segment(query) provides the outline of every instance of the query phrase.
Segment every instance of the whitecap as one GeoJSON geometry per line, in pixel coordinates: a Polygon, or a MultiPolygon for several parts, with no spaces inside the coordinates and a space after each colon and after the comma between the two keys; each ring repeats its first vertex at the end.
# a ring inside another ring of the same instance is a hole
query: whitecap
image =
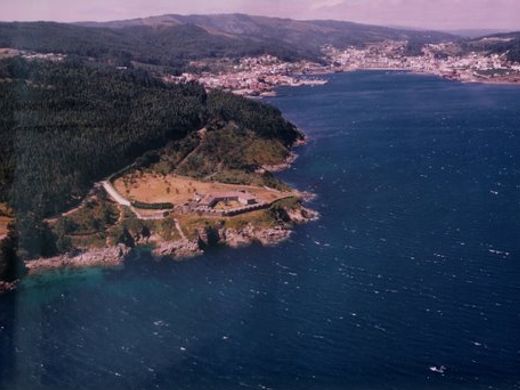
{"type": "Polygon", "coordinates": [[[431,366],[429,367],[430,371],[441,374],[443,374],[445,373],[447,368],[443,365],[439,366],[441,367],[433,366],[431,366]]]}

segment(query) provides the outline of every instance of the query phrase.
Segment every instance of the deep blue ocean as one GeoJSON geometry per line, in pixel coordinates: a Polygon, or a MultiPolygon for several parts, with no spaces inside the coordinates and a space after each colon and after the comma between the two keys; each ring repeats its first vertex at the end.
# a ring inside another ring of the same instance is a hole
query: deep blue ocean
{"type": "Polygon", "coordinates": [[[281,88],[278,97],[269,100],[311,137],[307,145],[298,149],[299,160],[280,176],[300,189],[314,192],[317,197],[309,206],[321,212],[321,220],[298,228],[290,240],[275,248],[217,249],[200,258],[185,262],[155,261],[144,255],[136,256],[121,270],[63,271],[25,280],[18,292],[0,298],[0,389],[371,389],[520,389],[520,87],[467,85],[431,77],[400,73],[359,72],[330,76],[330,83],[324,87],[281,88]]]}

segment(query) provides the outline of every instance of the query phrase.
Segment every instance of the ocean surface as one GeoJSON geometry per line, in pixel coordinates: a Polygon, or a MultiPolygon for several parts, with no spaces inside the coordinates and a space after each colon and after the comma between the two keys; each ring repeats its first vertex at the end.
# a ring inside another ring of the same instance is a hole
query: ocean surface
{"type": "Polygon", "coordinates": [[[154,260],[143,254],[134,256],[123,270],[63,271],[25,280],[18,292],[0,298],[0,389],[13,389],[459,389],[520,389],[520,88],[508,86],[464,85],[431,77],[400,73],[361,72],[332,75],[326,87],[280,88],[278,97],[269,100],[309,135],[309,143],[298,150],[299,160],[281,176],[296,187],[318,194],[310,206],[322,213],[320,221],[299,227],[290,240],[275,248],[217,249],[200,258],[181,263],[154,260]]]}

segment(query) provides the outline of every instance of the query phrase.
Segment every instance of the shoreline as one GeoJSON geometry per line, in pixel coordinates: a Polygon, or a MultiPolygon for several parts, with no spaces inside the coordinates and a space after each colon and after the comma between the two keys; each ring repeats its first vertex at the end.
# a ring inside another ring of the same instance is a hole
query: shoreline
{"type": "Polygon", "coordinates": [[[517,81],[513,81],[498,79],[488,78],[490,79],[482,78],[467,79],[459,77],[455,77],[448,75],[444,75],[429,71],[417,70],[410,69],[404,68],[356,68],[358,69],[347,70],[343,70],[335,73],[347,73],[359,71],[376,71],[399,72],[408,73],[416,75],[422,75],[433,76],[445,80],[466,84],[498,85],[520,86],[520,79],[517,81]]]}
{"type": "Polygon", "coordinates": [[[10,282],[4,281],[0,281],[0,296],[7,293],[15,291],[20,281],[18,278],[17,280],[10,282]]]}
{"type": "MultiPolygon", "coordinates": [[[[117,268],[123,266],[127,256],[134,249],[121,245],[96,249],[88,249],[75,253],[69,253],[49,258],[41,258],[24,262],[29,276],[43,272],[66,268],[73,269],[96,268],[117,268]]],[[[219,229],[218,234],[219,238],[218,245],[228,246],[230,249],[248,246],[254,243],[259,243],[264,246],[275,246],[289,238],[294,231],[294,227],[277,226],[271,229],[255,229],[251,224],[242,229],[219,229]]],[[[199,256],[204,254],[203,246],[208,243],[200,233],[197,240],[158,241],[150,253],[159,258],[171,258],[176,261],[199,256]]],[[[338,73],[347,73],[359,71],[377,71],[404,72],[413,74],[434,76],[439,78],[462,83],[481,84],[520,85],[520,83],[488,80],[464,80],[448,77],[431,72],[414,70],[402,68],[360,68],[324,73],[328,76],[338,73]]],[[[293,149],[307,144],[310,138],[302,132],[303,138],[293,144],[289,155],[284,162],[270,166],[264,166],[261,168],[274,173],[286,170],[297,160],[298,156],[293,149]]],[[[300,205],[300,215],[293,214],[291,220],[295,225],[310,222],[319,218],[319,213],[300,205]]],[[[14,290],[19,281],[11,282],[0,282],[0,294],[14,290]]],[[[314,199],[316,194],[311,194],[302,198],[304,202],[314,199]]]]}
{"type": "Polygon", "coordinates": [[[85,250],[74,253],[69,253],[48,258],[41,258],[25,261],[24,264],[27,270],[27,275],[30,276],[46,271],[66,268],[73,269],[78,269],[95,267],[104,268],[116,268],[122,266],[125,258],[130,252],[130,248],[121,244],[111,247],[85,250]]]}
{"type": "MultiPolygon", "coordinates": [[[[196,240],[183,239],[175,241],[153,241],[154,247],[149,251],[153,256],[160,259],[170,259],[174,261],[181,261],[204,255],[206,249],[215,246],[223,246],[233,249],[245,247],[258,243],[265,247],[273,247],[288,239],[294,232],[294,226],[314,221],[319,218],[319,213],[301,205],[296,209],[286,211],[292,226],[280,224],[270,228],[257,228],[251,223],[242,228],[237,229],[222,227],[216,231],[217,241],[211,243],[207,232],[199,231],[196,240]]],[[[129,247],[122,244],[105,248],[84,250],[77,253],[70,253],[49,258],[40,258],[33,260],[24,261],[28,278],[42,273],[62,269],[74,269],[97,268],[116,269],[124,266],[127,257],[135,250],[149,246],[150,242],[138,244],[134,247],[129,247]]],[[[18,281],[12,283],[0,282],[0,293],[11,291],[15,289],[18,281]]]]}
{"type": "MultiPolygon", "coordinates": [[[[371,71],[404,72],[419,75],[426,75],[435,77],[446,80],[467,84],[498,85],[520,86],[520,75],[516,76],[513,80],[502,77],[489,77],[491,78],[472,76],[468,77],[458,74],[444,74],[431,70],[427,70],[396,67],[375,67],[339,68],[333,68],[330,63],[328,66],[324,66],[319,70],[314,69],[305,75],[308,77],[329,77],[335,74],[356,72],[357,71],[371,71]]],[[[208,87],[207,90],[216,89],[222,89],[234,94],[256,100],[263,100],[267,98],[276,97],[278,94],[277,89],[283,87],[287,88],[304,87],[314,87],[327,84],[329,80],[326,78],[307,82],[301,82],[289,83],[283,82],[271,84],[266,88],[245,90],[243,89],[234,89],[219,87],[208,87]]],[[[291,78],[297,79],[302,76],[300,72],[296,71],[288,74],[291,78]]]]}
{"type": "MultiPolygon", "coordinates": [[[[296,226],[302,224],[317,220],[319,217],[319,213],[304,206],[303,203],[314,199],[316,195],[298,191],[303,196],[295,209],[285,209],[289,222],[270,227],[257,228],[251,223],[241,228],[228,228],[222,227],[216,231],[217,242],[211,242],[215,238],[209,239],[206,231],[197,231],[197,237],[193,241],[186,238],[174,241],[157,240],[150,242],[136,242],[135,247],[129,247],[123,244],[93,249],[86,249],[49,258],[40,258],[24,262],[29,277],[46,272],[62,269],[109,268],[118,268],[123,266],[127,257],[131,254],[133,250],[154,244],[150,251],[153,256],[160,259],[168,258],[174,261],[181,261],[203,255],[206,249],[214,245],[227,247],[231,249],[246,247],[256,243],[266,247],[273,247],[288,239],[293,233],[296,226]]],[[[291,147],[290,154],[285,161],[275,166],[268,167],[270,172],[280,172],[289,168],[299,156],[291,149],[306,145],[309,137],[302,133],[303,137],[295,142],[291,147]]],[[[15,285],[10,291],[16,289],[15,285]]]]}

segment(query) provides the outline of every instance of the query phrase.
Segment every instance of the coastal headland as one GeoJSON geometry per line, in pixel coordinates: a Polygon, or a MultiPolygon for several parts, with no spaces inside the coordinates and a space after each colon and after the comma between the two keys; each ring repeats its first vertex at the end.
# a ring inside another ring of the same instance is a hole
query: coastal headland
{"type": "MultiPolygon", "coordinates": [[[[208,248],[217,245],[225,245],[233,248],[249,245],[256,242],[267,246],[276,245],[290,236],[296,224],[306,223],[318,218],[318,213],[302,205],[304,197],[309,196],[292,189],[277,190],[266,186],[237,185],[208,181],[200,181],[190,177],[164,176],[142,171],[131,171],[112,182],[105,182],[97,186],[83,206],[66,215],[68,221],[80,220],[92,212],[92,208],[111,208],[114,215],[113,224],[106,227],[106,238],[99,232],[74,232],[70,236],[74,244],[75,251],[50,258],[32,259],[24,262],[30,274],[59,268],[118,267],[124,264],[124,259],[132,249],[140,246],[150,248],[155,257],[167,257],[180,260],[200,255],[208,248]]],[[[59,223],[54,219],[53,224],[59,223]]]]}
{"type": "MultiPolygon", "coordinates": [[[[454,81],[520,84],[520,64],[515,53],[516,36],[463,41],[450,34],[396,30],[346,24],[301,24],[306,32],[290,44],[269,38],[271,29],[264,26],[257,30],[262,37],[257,45],[244,41],[244,46],[233,44],[201,25],[195,31],[190,21],[175,17],[170,33],[181,35],[177,45],[182,46],[188,33],[202,45],[188,48],[184,55],[153,46],[132,35],[132,48],[121,34],[99,29],[100,25],[77,26],[61,25],[54,26],[29,24],[3,26],[8,38],[0,52],[0,104],[7,119],[1,123],[5,136],[0,145],[0,201],[16,211],[0,211],[1,262],[0,279],[17,269],[7,259],[21,259],[31,271],[60,266],[117,265],[132,247],[147,246],[158,256],[181,258],[201,253],[213,245],[239,246],[258,241],[269,246],[288,237],[295,224],[315,219],[317,214],[303,206],[305,195],[283,183],[273,173],[287,168],[296,159],[292,148],[304,142],[305,136],[282,116],[280,110],[249,98],[273,96],[279,86],[319,86],[327,83],[326,74],[359,70],[394,70],[431,74],[454,81]],[[38,42],[12,39],[19,28],[61,35],[64,39],[46,46],[38,42]],[[78,52],[72,31],[84,35],[91,46],[78,52]],[[354,39],[352,36],[367,31],[372,38],[354,39]],[[210,55],[204,48],[222,47],[222,51],[210,55]],[[28,131],[17,132],[19,124],[28,131]]],[[[248,18],[248,23],[280,23],[277,19],[261,21],[248,18]]],[[[148,33],[162,35],[164,29],[152,29],[148,33]]]]}
{"type": "Polygon", "coordinates": [[[287,148],[277,144],[270,151],[271,146],[263,140],[256,140],[260,145],[250,145],[257,151],[254,157],[258,163],[257,168],[253,171],[218,169],[208,174],[204,169],[193,165],[202,155],[207,157],[206,142],[213,144],[216,133],[227,129],[203,128],[197,132],[198,143],[176,162],[174,169],[165,174],[163,161],[172,157],[167,150],[162,150],[157,161],[149,165],[137,167],[133,164],[96,184],[79,206],[46,221],[56,232],[64,229],[73,249],[57,256],[31,259],[24,262],[30,275],[61,268],[112,267],[122,267],[125,258],[133,248],[146,247],[158,258],[166,257],[181,260],[203,254],[206,249],[218,245],[223,245],[235,248],[257,243],[267,246],[276,245],[290,236],[295,225],[309,222],[318,218],[318,214],[302,204],[312,195],[292,189],[270,174],[289,167],[297,156],[291,149],[304,144],[304,138],[300,138],[287,148]],[[263,158],[259,152],[263,150],[269,152],[263,158]]]}
{"type": "Polygon", "coordinates": [[[17,133],[15,123],[6,121],[1,166],[5,175],[1,176],[0,197],[7,207],[1,216],[0,279],[10,282],[23,275],[23,268],[31,273],[63,267],[119,266],[131,249],[145,247],[159,257],[185,258],[196,255],[215,245],[240,246],[255,242],[271,245],[288,237],[295,225],[316,218],[316,214],[302,205],[306,195],[288,186],[272,173],[295,160],[293,148],[303,143],[306,137],[274,107],[222,91],[206,91],[197,83],[177,85],[166,84],[149,73],[136,70],[121,71],[110,67],[73,62],[10,58],[0,61],[4,87],[0,92],[0,103],[6,110],[7,118],[25,117],[27,132],[17,133]],[[36,104],[45,121],[38,120],[28,112],[36,104]],[[23,96],[18,93],[19,84],[29,89],[23,96]]]}

